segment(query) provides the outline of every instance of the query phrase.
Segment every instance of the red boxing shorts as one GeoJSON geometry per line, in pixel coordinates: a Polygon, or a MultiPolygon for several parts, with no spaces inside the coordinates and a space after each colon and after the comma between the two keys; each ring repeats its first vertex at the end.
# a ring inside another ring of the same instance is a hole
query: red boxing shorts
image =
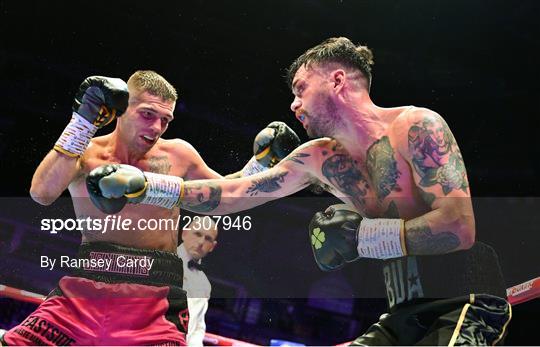
{"type": "Polygon", "coordinates": [[[81,245],[79,252],[79,259],[89,259],[88,264],[76,270],[74,276],[65,276],[42,304],[20,324],[9,331],[2,338],[9,345],[158,345],[169,346],[186,345],[185,339],[188,323],[188,313],[186,293],[182,288],[183,274],[182,261],[175,254],[154,250],[146,250],[134,249],[106,243],[90,243],[81,245]]]}

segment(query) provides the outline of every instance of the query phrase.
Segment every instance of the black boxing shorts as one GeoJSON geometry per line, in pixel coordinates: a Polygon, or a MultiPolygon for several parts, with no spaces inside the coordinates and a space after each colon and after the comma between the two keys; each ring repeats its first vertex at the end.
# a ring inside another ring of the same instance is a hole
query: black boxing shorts
{"type": "Polygon", "coordinates": [[[511,305],[504,299],[506,295],[505,284],[495,251],[488,245],[477,242],[471,249],[441,255],[425,256],[409,256],[385,260],[383,266],[383,275],[390,313],[383,315],[379,322],[370,327],[366,333],[354,341],[352,345],[445,345],[452,344],[481,345],[499,343],[504,336],[506,327],[511,317],[511,305]]]}
{"type": "Polygon", "coordinates": [[[354,340],[351,345],[446,345],[450,346],[459,345],[477,346],[482,345],[495,345],[501,342],[505,335],[507,326],[511,318],[511,306],[505,299],[485,294],[480,294],[440,300],[403,307],[392,313],[385,314],[361,336],[354,340]]]}

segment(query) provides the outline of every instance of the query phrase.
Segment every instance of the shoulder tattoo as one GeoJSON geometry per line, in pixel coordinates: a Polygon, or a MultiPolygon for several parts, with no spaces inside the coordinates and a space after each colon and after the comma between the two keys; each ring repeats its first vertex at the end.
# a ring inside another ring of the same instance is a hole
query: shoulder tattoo
{"type": "Polygon", "coordinates": [[[460,189],[466,192],[468,185],[465,167],[462,156],[455,140],[448,126],[443,119],[438,117],[427,116],[421,121],[419,121],[411,126],[408,132],[408,136],[409,150],[412,155],[412,162],[415,172],[419,175],[421,179],[419,183],[421,187],[428,187],[436,185],[440,185],[445,195],[456,189],[460,189]]]}

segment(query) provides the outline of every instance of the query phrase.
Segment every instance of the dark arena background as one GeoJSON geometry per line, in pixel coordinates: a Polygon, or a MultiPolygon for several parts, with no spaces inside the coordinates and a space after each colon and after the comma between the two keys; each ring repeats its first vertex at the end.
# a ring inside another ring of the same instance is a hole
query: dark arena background
{"type": "MultiPolygon", "coordinates": [[[[46,295],[65,272],[39,268],[39,254],[75,254],[81,235],[68,231],[52,234],[40,230],[40,219],[52,216],[74,217],[68,196],[45,208],[32,201],[28,192],[34,169],[51,148],[69,120],[74,93],[85,76],[98,75],[127,78],[138,69],[156,70],[174,85],[180,94],[174,118],[163,138],[181,138],[193,144],[209,166],[223,175],[239,170],[252,155],[252,141],[257,132],[273,120],[286,121],[305,142],[309,138],[288,107],[293,99],[284,78],[285,70],[297,56],[328,37],[345,36],[372,49],[375,56],[371,97],[378,106],[416,105],[430,108],[444,116],[460,146],[467,168],[476,215],[477,239],[495,247],[508,288],[540,276],[540,228],[539,147],[540,1],[346,1],[300,0],[278,1],[26,1],[5,0],[0,3],[0,93],[2,100],[0,114],[0,284],[46,295]]],[[[337,272],[323,273],[315,266],[306,227],[314,213],[337,201],[329,195],[316,196],[307,190],[238,215],[252,215],[252,230],[221,230],[218,248],[203,261],[214,292],[206,318],[208,333],[261,345],[277,344],[281,340],[310,345],[334,345],[355,339],[386,310],[384,289],[378,261],[361,260],[337,272]]],[[[515,306],[506,345],[539,345],[536,331],[540,307],[537,298],[515,306]]],[[[37,305],[0,296],[0,328],[8,329],[22,321],[37,305]]],[[[107,126],[97,134],[109,133],[115,126],[107,126]]],[[[439,273],[443,282],[446,268],[439,273]]],[[[221,342],[207,338],[208,344],[221,342]]]]}

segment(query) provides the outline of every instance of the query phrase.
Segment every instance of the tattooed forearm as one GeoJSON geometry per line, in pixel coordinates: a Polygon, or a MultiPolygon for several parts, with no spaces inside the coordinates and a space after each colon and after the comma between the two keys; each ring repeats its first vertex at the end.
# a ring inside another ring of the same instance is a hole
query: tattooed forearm
{"type": "Polygon", "coordinates": [[[407,222],[406,227],[405,240],[408,254],[413,255],[431,255],[447,253],[456,249],[461,244],[458,236],[451,232],[445,231],[434,234],[427,223],[423,218],[419,218],[407,222]]]}
{"type": "Polygon", "coordinates": [[[304,165],[304,162],[299,158],[303,158],[311,156],[309,155],[311,154],[303,153],[297,153],[287,158],[286,160],[295,162],[296,163],[304,165]]]}
{"type": "Polygon", "coordinates": [[[222,190],[218,184],[212,183],[201,184],[199,183],[185,182],[184,190],[184,196],[180,202],[180,207],[193,212],[210,212],[216,209],[219,205],[221,200],[222,190]]]}
{"type": "Polygon", "coordinates": [[[251,196],[257,195],[259,191],[260,192],[267,192],[267,193],[276,191],[280,189],[282,185],[278,184],[284,182],[284,178],[289,172],[285,171],[268,177],[252,180],[252,185],[248,188],[246,192],[251,196]]]}
{"type": "Polygon", "coordinates": [[[460,189],[466,192],[468,185],[465,167],[460,151],[454,138],[448,126],[441,117],[427,116],[422,120],[410,127],[408,134],[409,149],[413,157],[412,161],[414,169],[421,179],[419,185],[425,187],[429,187],[439,183],[445,195],[456,189],[460,189]]]}

